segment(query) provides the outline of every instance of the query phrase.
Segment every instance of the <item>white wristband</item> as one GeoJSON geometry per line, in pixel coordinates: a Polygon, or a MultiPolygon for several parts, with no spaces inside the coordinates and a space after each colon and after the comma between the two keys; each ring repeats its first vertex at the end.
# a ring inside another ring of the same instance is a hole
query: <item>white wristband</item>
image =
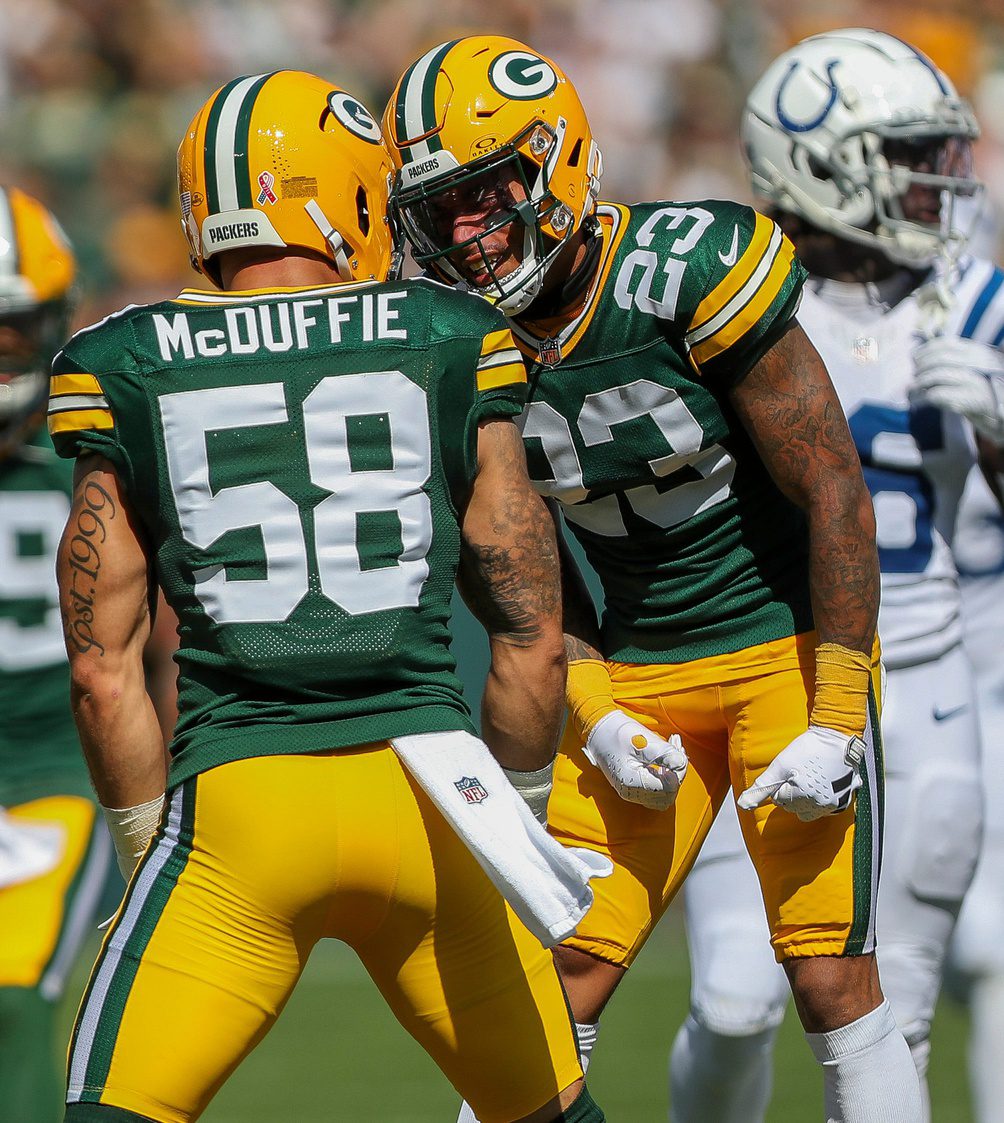
{"type": "Polygon", "coordinates": [[[158,826],[165,801],[163,794],[149,801],[129,808],[115,809],[101,806],[115,849],[119,866],[124,878],[128,881],[139,860],[145,851],[158,826]]]}
{"type": "Polygon", "coordinates": [[[547,803],[552,788],[554,760],[539,770],[531,771],[519,771],[503,768],[506,777],[527,804],[531,812],[542,826],[547,826],[547,803]]]}

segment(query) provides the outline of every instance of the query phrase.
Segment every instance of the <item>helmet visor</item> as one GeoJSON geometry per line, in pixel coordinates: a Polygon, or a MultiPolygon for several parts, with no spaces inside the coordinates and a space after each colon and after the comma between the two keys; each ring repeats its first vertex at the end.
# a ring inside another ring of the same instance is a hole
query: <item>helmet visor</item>
{"type": "Polygon", "coordinates": [[[882,140],[882,154],[889,168],[891,190],[888,194],[886,220],[911,223],[943,239],[960,236],[957,202],[961,199],[973,199],[981,190],[981,185],[974,175],[972,145],[969,136],[954,134],[938,136],[887,137],[882,140]]]}
{"type": "Polygon", "coordinates": [[[0,312],[0,381],[8,381],[12,376],[39,371],[46,372],[54,354],[63,343],[67,325],[66,305],[61,300],[22,310],[0,312]]]}
{"type": "Polygon", "coordinates": [[[43,406],[48,390],[47,370],[55,352],[61,344],[65,319],[60,310],[63,305],[49,304],[31,309],[0,314],[0,454],[16,428],[43,406]]]}

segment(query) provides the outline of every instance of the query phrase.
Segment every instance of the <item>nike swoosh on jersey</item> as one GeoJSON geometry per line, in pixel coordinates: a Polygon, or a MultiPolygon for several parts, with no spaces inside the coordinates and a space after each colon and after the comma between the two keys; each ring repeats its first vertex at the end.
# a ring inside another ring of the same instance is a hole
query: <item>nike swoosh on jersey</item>
{"type": "Polygon", "coordinates": [[[735,224],[731,246],[728,254],[723,254],[719,249],[718,255],[723,264],[729,267],[734,266],[738,259],[738,247],[739,235],[738,226],[735,224]]]}
{"type": "Polygon", "coordinates": [[[954,715],[967,709],[969,703],[964,703],[945,709],[935,706],[932,711],[932,716],[936,722],[941,722],[954,715]]]}

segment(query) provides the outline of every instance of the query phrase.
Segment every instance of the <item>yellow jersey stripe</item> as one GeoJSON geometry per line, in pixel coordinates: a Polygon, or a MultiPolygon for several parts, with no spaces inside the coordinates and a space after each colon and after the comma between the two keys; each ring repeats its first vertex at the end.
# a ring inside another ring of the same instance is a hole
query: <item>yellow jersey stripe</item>
{"type": "Polygon", "coordinates": [[[794,245],[785,238],[766,279],[751,301],[733,317],[731,321],[712,336],[691,349],[691,359],[700,364],[728,349],[759,323],[789,277],[794,256],[794,245]]]}
{"type": "Polygon", "coordinates": [[[350,282],[333,282],[326,285],[260,288],[225,292],[210,290],[185,289],[176,297],[170,303],[190,305],[221,305],[240,304],[261,297],[295,296],[301,298],[316,296],[337,296],[344,292],[372,286],[380,282],[373,280],[361,280],[350,282]]]}
{"type": "Polygon", "coordinates": [[[512,332],[507,328],[491,332],[485,336],[482,342],[481,353],[482,358],[504,349],[513,347],[512,332]]]}
{"type": "Polygon", "coordinates": [[[534,361],[539,361],[539,344],[546,339],[558,339],[563,357],[568,357],[587,330],[600,303],[600,298],[604,291],[618,250],[627,230],[630,213],[625,205],[605,202],[600,204],[597,212],[604,244],[596,282],[584,308],[573,318],[564,322],[545,321],[543,325],[537,325],[533,331],[514,325],[513,332],[517,346],[526,357],[534,361]]]}
{"type": "Polygon", "coordinates": [[[50,435],[67,432],[91,429],[109,429],[114,428],[114,421],[111,412],[106,409],[84,409],[60,412],[50,415],[48,419],[48,428],[50,435]]]}
{"type": "Polygon", "coordinates": [[[606,249],[606,260],[602,262],[598,281],[578,324],[569,337],[562,345],[563,354],[567,356],[586,332],[600,303],[599,298],[604,291],[619,247],[628,227],[629,210],[621,205],[613,204],[611,208],[617,211],[609,237],[609,245],[606,249]]]}
{"type": "Polygon", "coordinates": [[[775,224],[763,215],[756,213],[754,230],[749,245],[727,275],[701,302],[696,309],[688,330],[693,331],[703,326],[727,305],[745,286],[768,250],[775,224]]]}
{"type": "Polygon", "coordinates": [[[775,226],[766,252],[761,258],[747,282],[717,314],[698,328],[692,329],[686,333],[685,339],[688,346],[695,347],[713,336],[753,299],[760,285],[764,283],[772,268],[783,241],[783,235],[779,227],[775,226]]]}
{"type": "Polygon", "coordinates": [[[478,392],[483,392],[508,385],[526,383],[526,371],[522,360],[512,363],[478,372],[477,379],[477,386],[478,392]]]}
{"type": "Polygon", "coordinates": [[[102,394],[103,390],[98,380],[93,374],[85,373],[66,373],[52,376],[50,380],[50,396],[57,396],[63,394],[102,394]]]}

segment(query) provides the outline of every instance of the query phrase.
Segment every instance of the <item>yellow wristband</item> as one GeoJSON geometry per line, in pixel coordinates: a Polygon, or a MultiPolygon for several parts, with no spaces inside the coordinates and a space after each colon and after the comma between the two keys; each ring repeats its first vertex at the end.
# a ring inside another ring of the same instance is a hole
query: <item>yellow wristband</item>
{"type": "Polygon", "coordinates": [[[826,727],[851,736],[862,736],[867,723],[871,659],[869,655],[837,644],[827,643],[816,647],[815,695],[809,724],[826,727]]]}
{"type": "Polygon", "coordinates": [[[568,664],[566,684],[566,700],[573,726],[584,744],[590,731],[602,717],[616,709],[607,664],[598,660],[574,660],[568,664]]]}

